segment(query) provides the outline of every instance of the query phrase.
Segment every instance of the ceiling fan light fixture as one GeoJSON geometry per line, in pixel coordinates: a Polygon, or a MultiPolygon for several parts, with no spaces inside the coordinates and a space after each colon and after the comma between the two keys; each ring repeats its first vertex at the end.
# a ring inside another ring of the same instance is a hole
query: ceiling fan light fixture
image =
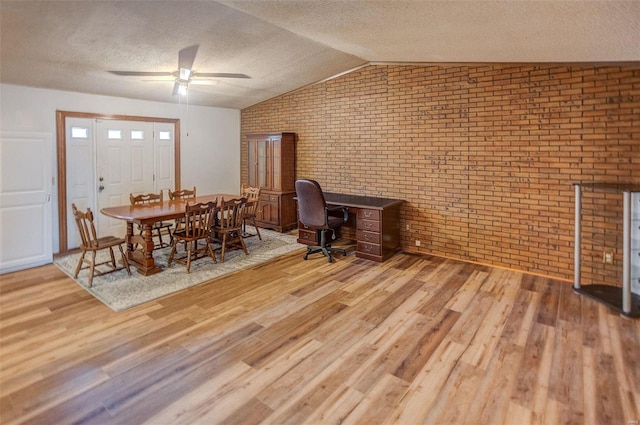
{"type": "Polygon", "coordinates": [[[218,78],[252,78],[246,74],[230,73],[194,72],[192,69],[199,45],[194,45],[183,49],[178,52],[178,70],[170,72],[125,71],[108,71],[111,73],[121,76],[150,77],[155,78],[148,81],[161,81],[160,78],[168,78],[168,81],[174,80],[172,95],[177,95],[186,96],[188,91],[188,86],[190,83],[199,84],[219,84],[218,78]]]}
{"type": "Polygon", "coordinates": [[[179,75],[179,79],[185,81],[189,81],[191,74],[191,70],[189,69],[184,68],[180,68],[179,75]]]}

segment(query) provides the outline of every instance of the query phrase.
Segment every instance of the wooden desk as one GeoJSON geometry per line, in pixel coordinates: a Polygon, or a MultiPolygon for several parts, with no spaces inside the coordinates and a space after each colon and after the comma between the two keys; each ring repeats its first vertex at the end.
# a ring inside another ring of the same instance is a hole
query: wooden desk
{"type": "MultiPolygon", "coordinates": [[[[396,253],[400,248],[400,210],[403,200],[331,193],[324,193],[327,204],[344,206],[348,207],[349,215],[349,221],[343,225],[343,229],[353,231],[351,238],[355,240],[357,245],[356,252],[356,257],[382,262],[396,253]]],[[[299,230],[298,242],[303,244],[314,245],[318,243],[319,237],[317,232],[307,228],[302,223],[298,222],[299,230]]]]}
{"type": "Polygon", "coordinates": [[[194,199],[184,199],[168,200],[150,204],[133,206],[129,205],[103,208],[100,212],[110,217],[127,221],[127,231],[126,235],[127,249],[127,257],[130,263],[136,267],[139,273],[147,276],[161,271],[162,269],[156,265],[153,256],[152,225],[159,221],[176,219],[184,216],[187,202],[191,205],[198,203],[204,203],[212,201],[217,198],[219,202],[223,198],[227,200],[240,198],[240,195],[232,194],[213,194],[198,197],[194,199]],[[134,223],[143,226],[143,235],[134,235],[134,223]],[[134,244],[138,244],[143,248],[140,250],[134,250],[134,244]]]}

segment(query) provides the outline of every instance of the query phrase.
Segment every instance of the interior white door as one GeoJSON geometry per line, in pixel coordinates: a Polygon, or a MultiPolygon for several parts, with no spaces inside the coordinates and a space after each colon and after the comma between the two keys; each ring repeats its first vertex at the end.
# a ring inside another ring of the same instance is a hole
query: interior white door
{"type": "Polygon", "coordinates": [[[24,132],[16,133],[2,132],[0,138],[0,273],[4,273],[51,263],[52,259],[52,215],[51,192],[53,181],[52,171],[53,153],[52,134],[24,132]]]}
{"type": "MultiPolygon", "coordinates": [[[[96,166],[97,188],[97,210],[111,206],[128,205],[130,193],[137,194],[155,192],[154,171],[154,162],[153,123],[141,121],[96,120],[96,145],[97,159],[96,166]]],[[[111,218],[101,214],[96,214],[97,231],[100,236],[110,235],[123,236],[126,232],[126,225],[124,221],[111,218]]]]}

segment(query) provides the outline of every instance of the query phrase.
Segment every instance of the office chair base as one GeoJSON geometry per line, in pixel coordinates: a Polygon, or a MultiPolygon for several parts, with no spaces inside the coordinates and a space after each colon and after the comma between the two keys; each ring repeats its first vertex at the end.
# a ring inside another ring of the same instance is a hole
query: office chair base
{"type": "Polygon", "coordinates": [[[324,246],[326,247],[318,246],[307,246],[307,251],[304,256],[304,260],[307,260],[309,255],[315,253],[322,252],[325,257],[327,257],[329,263],[333,262],[333,258],[330,253],[337,252],[342,253],[345,257],[347,254],[346,250],[339,248],[334,248],[330,246],[324,246]]]}

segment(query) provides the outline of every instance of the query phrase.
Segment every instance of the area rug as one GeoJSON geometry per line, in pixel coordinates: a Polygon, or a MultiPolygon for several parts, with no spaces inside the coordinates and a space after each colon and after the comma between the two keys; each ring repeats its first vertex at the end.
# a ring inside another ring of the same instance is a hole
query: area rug
{"type": "MultiPolygon", "coordinates": [[[[306,246],[297,243],[295,235],[280,233],[261,228],[262,241],[255,236],[244,239],[250,255],[245,255],[242,250],[234,249],[225,253],[225,263],[220,263],[220,251],[216,250],[217,265],[209,258],[204,258],[191,263],[191,273],[187,274],[185,266],[174,261],[169,268],[167,265],[170,248],[154,250],[154,259],[157,265],[162,268],[162,272],[149,276],[140,275],[132,265],[130,277],[125,270],[94,277],[92,287],[88,287],[88,269],[83,269],[75,281],[95,297],[114,310],[121,311],[146,302],[248,267],[265,262],[306,246]]],[[[74,271],[81,254],[75,253],[58,258],[54,261],[55,265],[73,279],[74,271]]],[[[108,250],[98,254],[104,254],[104,258],[108,258],[108,250]]],[[[247,227],[248,233],[255,233],[253,228],[247,227]]],[[[178,255],[184,252],[180,244],[178,250],[178,255]]],[[[120,257],[116,249],[116,258],[120,257]]],[[[109,270],[105,265],[103,270],[109,270]]]]}

